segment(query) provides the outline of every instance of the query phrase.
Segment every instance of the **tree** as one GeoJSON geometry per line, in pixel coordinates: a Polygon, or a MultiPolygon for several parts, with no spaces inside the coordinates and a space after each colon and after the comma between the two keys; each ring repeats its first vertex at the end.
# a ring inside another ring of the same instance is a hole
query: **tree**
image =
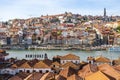
{"type": "Polygon", "coordinates": [[[56,18],[51,19],[50,23],[51,21],[51,23],[60,22],[60,20],[59,19],[55,17],[56,18]]]}
{"type": "Polygon", "coordinates": [[[55,31],[54,31],[51,33],[54,38],[55,36],[55,43],[57,43],[58,36],[60,36],[62,32],[59,30],[55,31]]]}
{"type": "Polygon", "coordinates": [[[55,43],[57,43],[57,33],[58,32],[54,31],[51,33],[54,38],[55,36],[55,43]]]}
{"type": "Polygon", "coordinates": [[[117,32],[120,33],[120,24],[116,29],[117,32]]]}
{"type": "Polygon", "coordinates": [[[36,42],[36,36],[38,36],[34,33],[32,36],[32,44],[35,44],[36,42]]]}

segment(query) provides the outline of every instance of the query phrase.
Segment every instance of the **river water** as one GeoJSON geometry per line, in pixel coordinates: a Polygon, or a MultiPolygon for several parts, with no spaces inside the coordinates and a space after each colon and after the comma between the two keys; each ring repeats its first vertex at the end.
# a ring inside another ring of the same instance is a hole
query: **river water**
{"type": "MultiPolygon", "coordinates": [[[[43,56],[46,52],[47,54],[49,59],[52,59],[53,57],[54,56],[59,55],[63,56],[61,55],[67,55],[65,54],[71,53],[76,55],[79,56],[81,61],[84,61],[82,60],[86,61],[87,57],[90,56],[96,57],[101,55],[108,58],[113,60],[114,59],[118,59],[119,56],[120,58],[120,52],[116,52],[102,51],[87,51],[73,50],[7,50],[7,54],[8,53],[10,54],[6,57],[8,58],[12,58],[11,57],[19,59],[31,59],[29,58],[24,57],[29,54],[42,55],[43,53],[43,56]]],[[[40,59],[42,59],[41,57],[40,59]]]]}

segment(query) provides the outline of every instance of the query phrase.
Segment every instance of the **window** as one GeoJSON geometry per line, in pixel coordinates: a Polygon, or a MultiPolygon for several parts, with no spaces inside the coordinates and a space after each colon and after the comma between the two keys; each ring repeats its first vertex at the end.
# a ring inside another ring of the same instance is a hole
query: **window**
{"type": "Polygon", "coordinates": [[[76,63],[77,65],[77,60],[76,63]]]}
{"type": "Polygon", "coordinates": [[[47,73],[50,71],[46,70],[46,74],[47,73]]]}
{"type": "Polygon", "coordinates": [[[55,65],[52,66],[55,67],[55,65]]]}
{"type": "Polygon", "coordinates": [[[42,70],[39,70],[39,73],[42,73],[42,70]]]}
{"type": "Polygon", "coordinates": [[[54,73],[57,73],[55,70],[54,73]]]}
{"type": "Polygon", "coordinates": [[[36,72],[36,70],[33,70],[33,72],[36,72]]]}
{"type": "Polygon", "coordinates": [[[29,69],[28,71],[27,69],[27,73],[30,73],[29,69]]]}
{"type": "Polygon", "coordinates": [[[19,72],[24,72],[21,70],[19,70],[19,72]]]}

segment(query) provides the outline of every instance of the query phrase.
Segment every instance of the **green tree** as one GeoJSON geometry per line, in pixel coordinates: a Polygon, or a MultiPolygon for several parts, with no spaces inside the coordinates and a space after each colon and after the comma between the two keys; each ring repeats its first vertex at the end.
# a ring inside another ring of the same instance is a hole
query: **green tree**
{"type": "Polygon", "coordinates": [[[120,24],[116,29],[117,32],[120,33],[120,24]]]}
{"type": "Polygon", "coordinates": [[[60,36],[62,32],[59,30],[55,31],[54,31],[51,33],[54,38],[55,36],[55,42],[57,45],[58,36],[60,36]]]}

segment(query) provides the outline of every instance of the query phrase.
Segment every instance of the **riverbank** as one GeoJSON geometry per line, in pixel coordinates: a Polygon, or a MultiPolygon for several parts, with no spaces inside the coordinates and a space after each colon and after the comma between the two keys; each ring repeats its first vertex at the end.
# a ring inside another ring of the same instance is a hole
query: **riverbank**
{"type": "Polygon", "coordinates": [[[108,48],[112,47],[109,45],[95,46],[96,47],[89,46],[91,47],[80,46],[76,45],[78,46],[71,46],[63,45],[65,46],[57,45],[52,45],[42,46],[32,45],[25,47],[27,46],[20,46],[16,45],[18,46],[5,46],[1,47],[1,49],[12,50],[75,50],[88,51],[95,51],[108,50],[108,48]]]}

